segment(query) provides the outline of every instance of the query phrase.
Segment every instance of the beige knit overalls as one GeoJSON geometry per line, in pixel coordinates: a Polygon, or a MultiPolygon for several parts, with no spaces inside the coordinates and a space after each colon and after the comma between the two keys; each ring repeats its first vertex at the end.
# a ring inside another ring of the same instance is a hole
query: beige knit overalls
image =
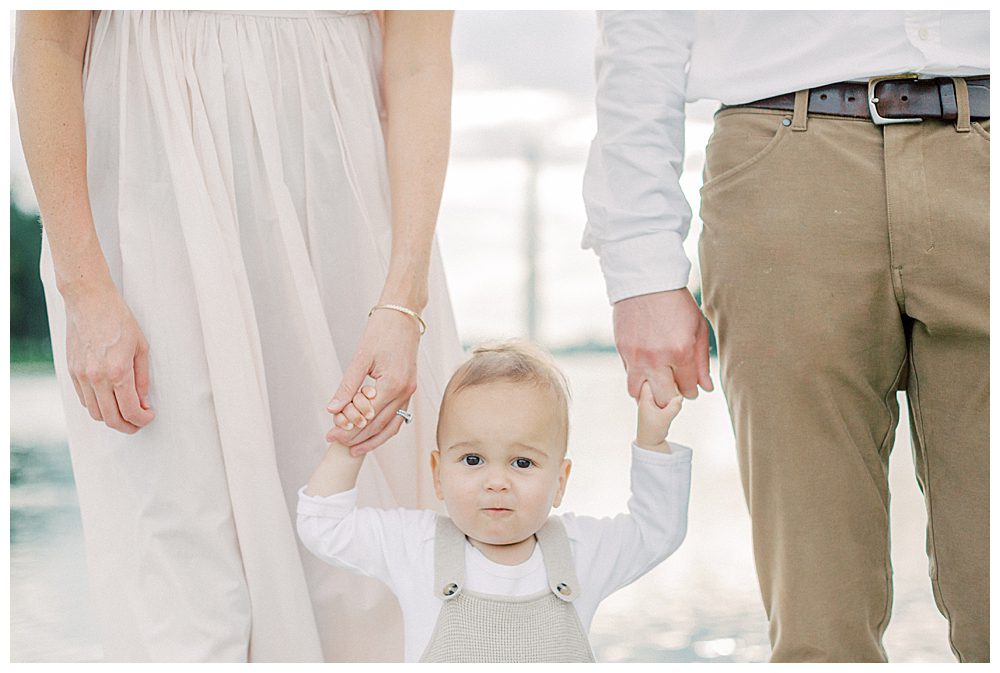
{"type": "Polygon", "coordinates": [[[587,637],[572,602],[580,592],[575,573],[568,538],[562,523],[552,517],[535,536],[541,548],[550,590],[532,595],[519,597],[479,594],[464,589],[465,551],[465,536],[449,518],[441,516],[437,520],[435,547],[435,593],[444,602],[429,643],[420,662],[595,662],[594,656],[587,637]]]}

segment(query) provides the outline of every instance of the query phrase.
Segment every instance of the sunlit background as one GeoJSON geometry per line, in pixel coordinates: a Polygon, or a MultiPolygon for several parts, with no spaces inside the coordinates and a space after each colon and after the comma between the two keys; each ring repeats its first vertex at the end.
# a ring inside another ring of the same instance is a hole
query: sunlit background
{"type": "MultiPolygon", "coordinates": [[[[628,496],[628,445],[634,431],[634,405],[625,392],[625,377],[612,343],[611,314],[596,257],[579,246],[585,216],[580,193],[585,156],[596,126],[593,116],[593,48],[596,34],[592,12],[458,12],[454,32],[455,81],[453,153],[441,211],[439,236],[460,335],[467,346],[485,338],[529,336],[555,351],[573,389],[571,452],[575,468],[562,509],[603,516],[623,509],[628,496]]],[[[606,600],[597,613],[590,636],[600,661],[764,661],[768,654],[766,623],[753,569],[748,519],[737,472],[732,433],[721,391],[686,402],[671,437],[695,449],[688,538],[678,552],[650,574],[606,600]]],[[[91,613],[78,512],[60,403],[46,344],[16,339],[12,324],[11,415],[11,661],[97,661],[102,657],[91,613]]],[[[951,662],[945,623],[933,605],[924,550],[925,513],[916,483],[905,420],[891,462],[893,558],[895,569],[895,610],[885,640],[891,661],[951,662]]],[[[12,284],[25,282],[15,270],[37,267],[37,250],[19,242],[38,225],[18,224],[21,212],[37,215],[11,115],[12,284]]],[[[703,102],[689,107],[683,187],[696,214],[703,153],[715,104],[703,102]]],[[[696,216],[686,247],[696,265],[692,289],[697,293],[696,241],[701,226],[696,216]]],[[[36,302],[17,314],[12,292],[12,315],[37,317],[45,310],[36,302]]]]}

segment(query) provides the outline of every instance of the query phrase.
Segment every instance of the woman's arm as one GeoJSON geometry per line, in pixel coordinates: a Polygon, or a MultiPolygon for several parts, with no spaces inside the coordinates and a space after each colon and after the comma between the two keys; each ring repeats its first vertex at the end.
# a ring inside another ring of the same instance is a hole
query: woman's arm
{"type": "Polygon", "coordinates": [[[89,11],[19,11],[17,18],[13,71],[13,86],[24,152],[53,259],[57,287],[65,301],[67,320],[67,356],[70,373],[80,401],[95,419],[123,432],[133,433],[154,419],[146,398],[148,388],[147,345],[139,327],[114,284],[94,229],[87,185],[82,73],[91,15],[89,11]]]}
{"type": "MultiPolygon", "coordinates": [[[[428,302],[428,274],[432,243],[448,159],[452,78],[450,42],[452,11],[386,11],[384,21],[383,97],[387,113],[386,140],[392,216],[392,246],[388,275],[378,304],[395,304],[420,312],[428,302]]],[[[411,317],[393,310],[377,310],[369,320],[358,351],[328,407],[338,422],[326,438],[349,445],[355,454],[374,449],[399,431],[402,420],[395,411],[405,408],[416,387],[416,356],[419,339],[418,323],[411,317]],[[378,393],[374,418],[368,419],[349,403],[367,374],[377,381],[378,393]]]]}

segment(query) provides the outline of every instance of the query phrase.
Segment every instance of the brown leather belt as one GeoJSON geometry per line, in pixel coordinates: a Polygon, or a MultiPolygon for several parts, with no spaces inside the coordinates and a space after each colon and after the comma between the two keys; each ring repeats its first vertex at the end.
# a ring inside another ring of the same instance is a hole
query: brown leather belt
{"type": "MultiPolygon", "coordinates": [[[[911,75],[898,78],[875,78],[868,83],[844,82],[810,88],[808,113],[872,119],[876,124],[895,123],[928,119],[956,120],[959,115],[954,83],[951,78],[915,79],[911,75]]],[[[986,119],[990,117],[989,76],[965,78],[968,88],[971,119],[986,119]]],[[[743,104],[723,107],[721,109],[747,107],[794,111],[794,92],[743,104]]]]}

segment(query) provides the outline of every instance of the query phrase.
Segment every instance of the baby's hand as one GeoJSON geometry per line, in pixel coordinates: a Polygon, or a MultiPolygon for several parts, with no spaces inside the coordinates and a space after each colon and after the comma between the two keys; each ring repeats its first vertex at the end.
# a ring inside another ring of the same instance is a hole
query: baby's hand
{"type": "Polygon", "coordinates": [[[377,395],[376,389],[370,385],[365,385],[343,409],[334,419],[336,426],[345,431],[364,428],[375,415],[375,411],[371,402],[377,395]]]}
{"type": "Polygon", "coordinates": [[[671,423],[681,409],[683,398],[675,388],[675,395],[670,401],[665,408],[658,408],[648,383],[643,383],[639,393],[636,444],[641,448],[650,450],[668,452],[669,448],[666,442],[666,437],[671,423]]]}

